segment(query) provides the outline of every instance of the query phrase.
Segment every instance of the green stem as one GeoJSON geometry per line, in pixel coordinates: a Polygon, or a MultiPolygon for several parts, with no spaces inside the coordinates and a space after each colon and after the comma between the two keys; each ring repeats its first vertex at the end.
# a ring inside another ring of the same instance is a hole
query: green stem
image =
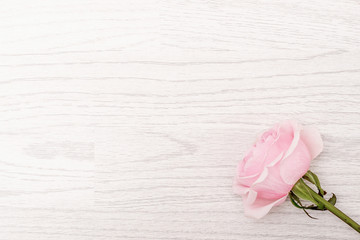
{"type": "Polygon", "coordinates": [[[318,202],[324,205],[328,211],[329,210],[331,212],[347,224],[355,230],[360,233],[360,225],[358,224],[352,219],[340,210],[333,205],[327,201],[322,197],[319,195],[308,186],[305,184],[307,188],[310,192],[313,198],[318,202]]]}

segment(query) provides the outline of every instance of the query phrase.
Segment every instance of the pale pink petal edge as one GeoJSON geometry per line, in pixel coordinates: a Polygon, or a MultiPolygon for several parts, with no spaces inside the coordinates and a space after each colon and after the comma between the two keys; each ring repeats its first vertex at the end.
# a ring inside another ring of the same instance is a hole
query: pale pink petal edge
{"type": "Polygon", "coordinates": [[[263,217],[267,214],[268,214],[271,209],[272,208],[279,205],[285,201],[287,197],[287,195],[285,195],[285,196],[273,202],[265,201],[261,199],[256,199],[255,203],[250,205],[244,205],[244,208],[245,216],[257,219],[259,219],[263,217]]]}
{"type": "Polygon", "coordinates": [[[302,127],[297,121],[293,120],[288,120],[287,122],[291,125],[293,129],[293,133],[294,135],[293,139],[286,153],[285,154],[284,159],[291,155],[293,151],[294,151],[297,146],[298,142],[300,138],[300,132],[302,127]]]}
{"type": "Polygon", "coordinates": [[[233,185],[233,192],[238,195],[244,195],[248,192],[250,188],[242,185],[238,183],[236,179],[235,178],[233,185]]]}
{"type": "Polygon", "coordinates": [[[315,127],[311,126],[305,126],[301,132],[301,140],[304,142],[308,149],[312,158],[313,159],[319,155],[322,152],[323,148],[323,142],[321,136],[319,132],[315,127]]]}

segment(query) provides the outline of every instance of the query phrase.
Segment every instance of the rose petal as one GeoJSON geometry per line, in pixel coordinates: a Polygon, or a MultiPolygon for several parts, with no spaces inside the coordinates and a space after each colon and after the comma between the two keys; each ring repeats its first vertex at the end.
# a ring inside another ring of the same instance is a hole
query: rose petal
{"type": "Polygon", "coordinates": [[[243,201],[247,203],[246,204],[250,205],[254,203],[257,198],[257,192],[253,191],[255,190],[250,189],[249,192],[248,192],[246,197],[244,197],[242,198],[246,201],[243,201]]]}
{"type": "Polygon", "coordinates": [[[294,185],[308,170],[310,166],[311,158],[311,157],[306,145],[300,140],[297,145],[297,146],[292,153],[288,157],[283,159],[280,163],[280,174],[284,182],[290,185],[294,185]]]}
{"type": "Polygon", "coordinates": [[[284,157],[285,158],[289,156],[294,150],[297,147],[299,139],[300,139],[300,131],[301,127],[297,122],[293,121],[289,121],[289,125],[290,123],[292,127],[293,138],[289,147],[284,157]]]}
{"type": "Polygon", "coordinates": [[[278,162],[278,163],[270,167],[266,167],[264,171],[259,178],[251,187],[251,189],[252,189],[258,193],[258,197],[261,198],[268,199],[272,200],[280,198],[285,195],[291,190],[292,186],[284,182],[281,176],[280,175],[280,168],[281,162],[278,162]]]}
{"type": "Polygon", "coordinates": [[[301,138],[307,147],[311,155],[312,159],[313,159],[321,153],[323,149],[323,142],[320,134],[318,130],[315,128],[311,126],[305,126],[301,132],[301,138]]]}
{"type": "Polygon", "coordinates": [[[233,191],[235,194],[242,195],[247,194],[245,193],[249,192],[250,186],[258,177],[259,174],[255,174],[255,175],[244,177],[242,177],[236,176],[233,183],[233,191]],[[250,183],[248,186],[248,182],[250,183]]]}
{"type": "Polygon", "coordinates": [[[251,154],[248,155],[252,157],[246,157],[245,160],[244,164],[242,168],[242,172],[246,175],[252,175],[261,171],[264,162],[265,154],[272,144],[271,140],[263,142],[260,142],[255,145],[257,146],[253,148],[251,154]]]}
{"type": "Polygon", "coordinates": [[[293,139],[293,128],[294,130],[293,122],[291,121],[286,121],[281,123],[277,126],[275,126],[277,129],[278,135],[276,140],[276,144],[281,150],[282,151],[286,151],[290,146],[293,139]]]}
{"type": "Polygon", "coordinates": [[[272,207],[279,205],[285,201],[287,196],[287,193],[286,195],[277,200],[269,200],[258,198],[257,198],[253,204],[246,204],[246,202],[244,202],[244,211],[246,216],[254,218],[259,219],[263,217],[269,212],[272,207]]]}
{"type": "Polygon", "coordinates": [[[237,179],[237,183],[245,186],[250,187],[257,178],[258,180],[258,178],[260,174],[258,173],[253,175],[247,176],[237,176],[236,181],[237,179]]]}
{"type": "Polygon", "coordinates": [[[234,193],[240,195],[244,195],[248,193],[246,192],[248,192],[250,188],[242,185],[238,183],[237,183],[236,179],[233,185],[233,191],[234,193]]]}

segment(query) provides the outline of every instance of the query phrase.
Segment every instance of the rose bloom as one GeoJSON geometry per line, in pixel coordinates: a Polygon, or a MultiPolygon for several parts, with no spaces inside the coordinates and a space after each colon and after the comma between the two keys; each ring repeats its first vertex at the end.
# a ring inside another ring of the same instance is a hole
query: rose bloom
{"type": "Polygon", "coordinates": [[[233,188],[235,193],[242,196],[245,214],[247,216],[259,219],[266,215],[272,207],[276,206],[284,202],[293,185],[308,171],[311,160],[315,158],[323,149],[323,143],[320,134],[315,128],[308,126],[302,126],[295,121],[288,120],[280,123],[262,134],[248,152],[238,166],[233,188]]]}

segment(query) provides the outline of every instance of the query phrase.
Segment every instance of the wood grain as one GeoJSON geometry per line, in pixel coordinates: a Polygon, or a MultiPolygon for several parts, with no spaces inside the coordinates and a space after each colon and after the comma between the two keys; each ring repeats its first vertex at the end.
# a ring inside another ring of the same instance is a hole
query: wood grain
{"type": "Polygon", "coordinates": [[[217,239],[358,239],[358,234],[327,212],[311,213],[320,220],[311,220],[287,201],[258,222],[244,217],[241,198],[232,193],[231,185],[236,165],[257,134],[281,119],[295,118],[306,124],[316,125],[322,134],[325,145],[324,151],[312,164],[311,169],[318,174],[326,190],[338,194],[338,207],[360,222],[360,159],[360,18],[358,1],[243,1],[117,1],[105,0],[39,1],[3,0],[0,12],[0,178],[0,239],[8,240],[89,239],[217,239]]]}

